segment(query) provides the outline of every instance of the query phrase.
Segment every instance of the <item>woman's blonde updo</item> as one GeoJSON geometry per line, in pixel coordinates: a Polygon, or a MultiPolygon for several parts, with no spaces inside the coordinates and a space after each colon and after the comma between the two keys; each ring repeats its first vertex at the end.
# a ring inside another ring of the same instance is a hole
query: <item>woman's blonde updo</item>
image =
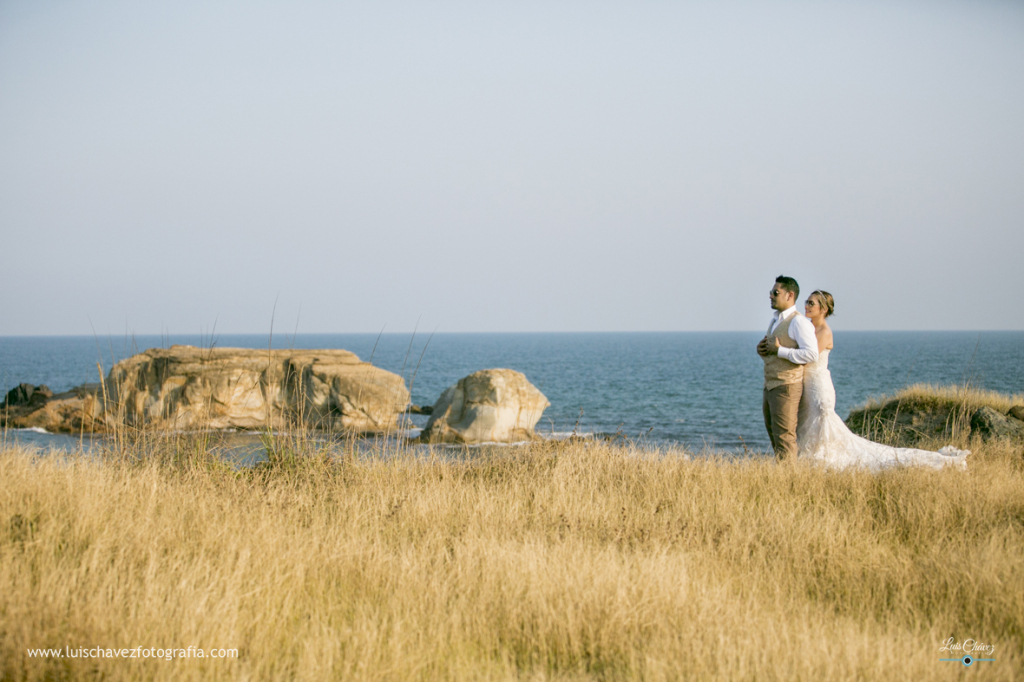
{"type": "Polygon", "coordinates": [[[816,296],[820,306],[821,306],[824,311],[826,318],[834,314],[834,298],[829,292],[822,290],[816,290],[810,294],[809,298],[816,296]]]}

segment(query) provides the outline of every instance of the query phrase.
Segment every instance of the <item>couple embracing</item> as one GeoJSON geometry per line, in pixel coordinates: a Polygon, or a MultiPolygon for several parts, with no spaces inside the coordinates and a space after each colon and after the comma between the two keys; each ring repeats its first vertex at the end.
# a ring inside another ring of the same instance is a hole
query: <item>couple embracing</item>
{"type": "Polygon", "coordinates": [[[800,289],[795,279],[779,275],[770,293],[771,305],[775,312],[765,337],[758,343],[757,351],[764,361],[765,378],[763,400],[765,424],[774,452],[779,460],[807,459],[837,468],[864,467],[877,470],[893,466],[917,465],[938,468],[950,465],[965,470],[968,451],[947,446],[936,452],[907,448],[897,448],[872,442],[852,433],[835,411],[835,391],[828,368],[828,357],[833,345],[832,332],[825,319],[834,313],[834,299],[827,291],[817,290],[807,297],[804,308],[806,316],[800,315],[795,308],[800,289]]]}

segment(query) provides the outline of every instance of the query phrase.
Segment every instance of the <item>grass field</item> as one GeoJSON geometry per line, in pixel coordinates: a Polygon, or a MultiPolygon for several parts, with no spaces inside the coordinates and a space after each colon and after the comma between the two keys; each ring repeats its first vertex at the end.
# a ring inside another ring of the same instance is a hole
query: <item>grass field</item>
{"type": "Polygon", "coordinates": [[[953,680],[975,675],[990,681],[1024,677],[1024,468],[1020,446],[975,444],[968,472],[917,470],[835,472],[763,458],[740,461],[578,441],[468,451],[468,458],[426,459],[411,451],[332,461],[312,448],[281,449],[271,465],[239,472],[207,456],[203,440],[181,436],[141,444],[121,442],[106,456],[59,458],[8,447],[0,452],[0,671],[2,679],[314,679],[379,680],[490,679],[953,680]],[[186,658],[29,657],[29,648],[174,649],[186,658]],[[949,639],[993,644],[992,662],[941,662],[964,653],[939,650],[949,639]],[[237,651],[237,658],[197,658],[193,648],[237,651]]]}

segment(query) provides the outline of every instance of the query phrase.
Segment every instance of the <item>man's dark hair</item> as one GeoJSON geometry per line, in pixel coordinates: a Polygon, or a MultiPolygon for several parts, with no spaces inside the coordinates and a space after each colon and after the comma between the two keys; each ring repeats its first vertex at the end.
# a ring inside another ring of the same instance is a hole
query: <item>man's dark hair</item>
{"type": "Polygon", "coordinates": [[[793,293],[795,298],[799,298],[799,286],[797,282],[794,278],[782,275],[780,275],[775,280],[777,284],[779,284],[782,289],[793,293]]]}

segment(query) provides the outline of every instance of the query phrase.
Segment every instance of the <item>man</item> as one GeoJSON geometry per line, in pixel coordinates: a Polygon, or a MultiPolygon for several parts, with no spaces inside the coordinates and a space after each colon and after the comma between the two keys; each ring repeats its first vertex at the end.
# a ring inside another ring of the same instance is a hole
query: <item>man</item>
{"type": "Polygon", "coordinates": [[[758,344],[757,351],[764,361],[765,377],[763,396],[763,412],[766,426],[777,460],[794,460],[797,455],[797,421],[803,385],[803,365],[818,360],[817,342],[813,325],[808,319],[798,313],[795,306],[799,293],[799,286],[795,279],[780,274],[770,292],[771,306],[775,312],[767,334],[758,344]]]}

